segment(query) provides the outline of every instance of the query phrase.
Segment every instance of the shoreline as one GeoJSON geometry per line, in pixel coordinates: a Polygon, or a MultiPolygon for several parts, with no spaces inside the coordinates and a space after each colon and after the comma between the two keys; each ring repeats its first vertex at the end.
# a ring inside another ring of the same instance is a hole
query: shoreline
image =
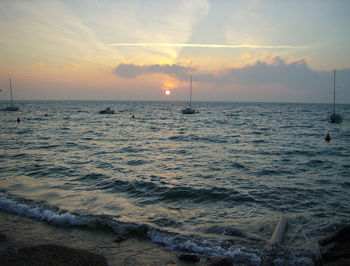
{"type": "Polygon", "coordinates": [[[27,264],[21,265],[43,265],[48,262],[55,262],[51,260],[58,256],[62,259],[64,254],[70,254],[67,263],[62,265],[71,265],[72,261],[75,265],[83,265],[86,258],[95,258],[98,263],[93,263],[89,265],[206,265],[207,259],[202,257],[199,262],[191,263],[179,260],[178,257],[179,252],[165,249],[165,247],[147,240],[130,237],[124,241],[120,242],[115,242],[116,234],[74,227],[60,227],[25,217],[18,216],[0,210],[0,262],[4,262],[14,260],[12,264],[8,262],[4,265],[16,265],[16,263],[27,260],[27,264]],[[33,257],[37,259],[36,263],[24,254],[34,253],[33,257]],[[104,258],[107,264],[103,264],[103,258],[104,258]]]}
{"type": "MultiPolygon", "coordinates": [[[[171,250],[160,244],[154,243],[147,239],[129,236],[126,240],[111,231],[104,231],[82,227],[63,227],[54,225],[34,219],[13,214],[0,210],[0,265],[197,265],[251,265],[247,264],[233,263],[230,259],[223,257],[217,257],[209,258],[184,251],[171,250]],[[181,260],[180,257],[190,257],[194,256],[188,261],[181,260]]],[[[341,231],[319,241],[321,249],[322,256],[318,258],[314,257],[313,263],[320,265],[347,265],[350,261],[348,257],[349,253],[347,249],[350,242],[328,245],[333,241],[337,242],[350,241],[350,225],[341,231]]],[[[261,265],[270,265],[277,255],[282,255],[284,251],[281,245],[279,248],[268,250],[273,256],[262,258],[261,265]]],[[[312,261],[304,261],[306,266],[312,261]]]]}

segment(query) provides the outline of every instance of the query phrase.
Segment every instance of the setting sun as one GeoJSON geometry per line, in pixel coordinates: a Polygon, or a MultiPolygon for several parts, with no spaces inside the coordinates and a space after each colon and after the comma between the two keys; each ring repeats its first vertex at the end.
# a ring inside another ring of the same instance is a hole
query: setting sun
{"type": "Polygon", "coordinates": [[[169,90],[165,90],[165,95],[169,96],[171,93],[171,91],[169,90]]]}

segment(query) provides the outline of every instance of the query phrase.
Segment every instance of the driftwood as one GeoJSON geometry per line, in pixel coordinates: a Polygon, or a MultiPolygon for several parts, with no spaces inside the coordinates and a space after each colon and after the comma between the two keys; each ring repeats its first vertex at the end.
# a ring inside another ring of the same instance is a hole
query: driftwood
{"type": "Polygon", "coordinates": [[[273,245],[282,243],[285,233],[287,229],[287,218],[283,216],[281,217],[280,218],[278,224],[277,224],[269,242],[270,245],[273,245]]]}
{"type": "Polygon", "coordinates": [[[276,259],[277,255],[283,251],[280,245],[283,241],[283,239],[287,229],[287,218],[283,216],[279,218],[279,220],[270,239],[264,249],[264,254],[263,256],[261,265],[273,265],[273,261],[276,259]]]}

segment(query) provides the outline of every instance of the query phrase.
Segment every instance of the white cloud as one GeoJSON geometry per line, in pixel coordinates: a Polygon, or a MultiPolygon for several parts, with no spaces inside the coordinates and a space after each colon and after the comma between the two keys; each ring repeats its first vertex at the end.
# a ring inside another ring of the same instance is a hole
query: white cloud
{"type": "Polygon", "coordinates": [[[117,47],[163,47],[186,48],[216,48],[221,49],[219,48],[236,49],[240,48],[263,49],[293,49],[308,48],[307,46],[303,46],[283,45],[261,45],[257,44],[253,45],[247,44],[231,44],[233,45],[227,44],[203,44],[181,43],[112,43],[109,45],[117,47]]]}
{"type": "MultiPolygon", "coordinates": [[[[114,33],[110,32],[109,37],[102,37],[109,43],[177,43],[186,43],[189,39],[196,24],[208,13],[209,5],[207,1],[203,0],[189,1],[185,0],[175,1],[161,1],[152,0],[148,1],[141,1],[139,6],[129,9],[130,13],[124,12],[120,20],[113,25],[115,29],[114,33]]],[[[119,46],[115,48],[121,50],[129,62],[140,57],[141,59],[155,62],[162,61],[171,61],[177,59],[179,53],[182,47],[176,46],[146,46],[138,47],[138,50],[132,49],[132,50],[119,46]]],[[[107,27],[111,27],[111,25],[104,25],[107,27]]]]}

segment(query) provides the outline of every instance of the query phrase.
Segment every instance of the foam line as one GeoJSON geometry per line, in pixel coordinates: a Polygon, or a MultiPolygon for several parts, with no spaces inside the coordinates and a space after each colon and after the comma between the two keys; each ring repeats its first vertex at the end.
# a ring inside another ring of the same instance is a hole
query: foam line
{"type": "Polygon", "coordinates": [[[67,226],[78,226],[87,225],[91,222],[87,219],[83,219],[67,212],[63,213],[57,213],[43,206],[39,206],[35,207],[20,203],[7,198],[4,194],[0,193],[0,209],[8,212],[14,214],[16,214],[20,216],[34,218],[39,220],[48,222],[56,225],[67,226]]]}

